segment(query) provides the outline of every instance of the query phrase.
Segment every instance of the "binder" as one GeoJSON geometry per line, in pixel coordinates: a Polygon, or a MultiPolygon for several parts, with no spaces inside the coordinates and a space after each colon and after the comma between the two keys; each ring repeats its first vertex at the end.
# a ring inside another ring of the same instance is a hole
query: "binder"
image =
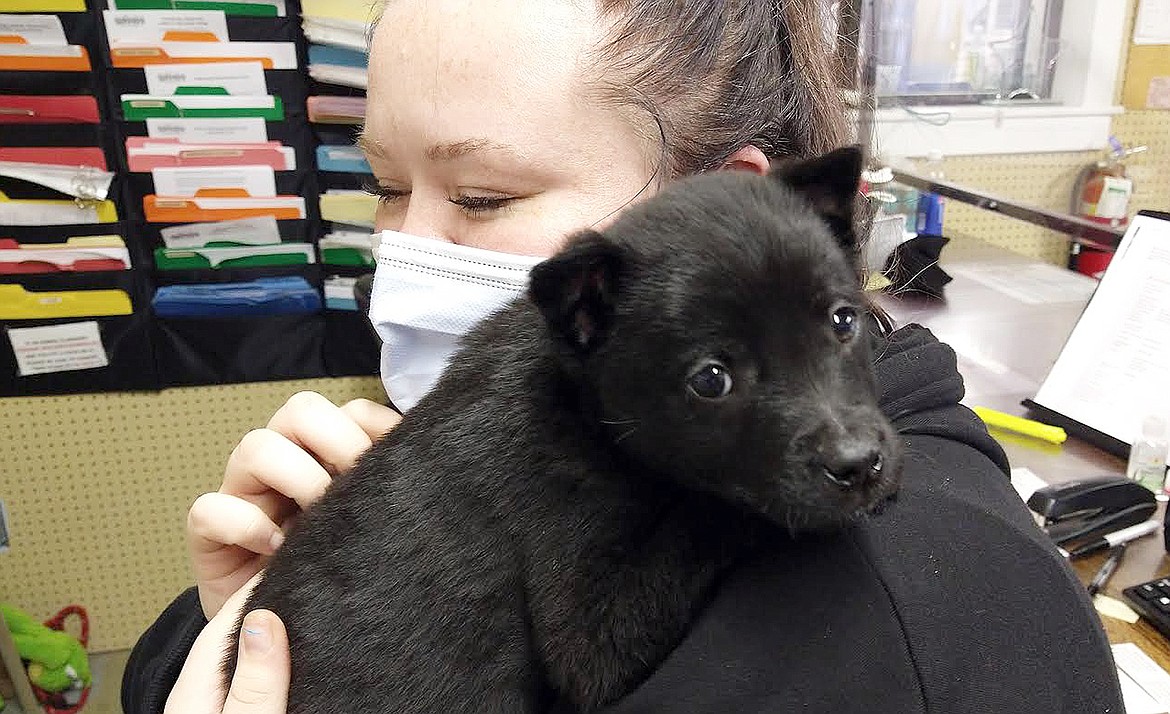
{"type": "Polygon", "coordinates": [[[85,0],[3,0],[2,11],[18,13],[31,12],[86,12],[85,0]]]}
{"type": "Polygon", "coordinates": [[[81,290],[37,292],[27,290],[20,284],[0,284],[0,320],[32,320],[123,315],[131,315],[133,311],[129,293],[119,289],[81,290]]]}
{"type": "Polygon", "coordinates": [[[0,163],[23,163],[74,167],[85,166],[105,172],[107,168],[106,157],[103,149],[99,147],[8,147],[0,146],[0,163]]]}
{"type": "Polygon", "coordinates": [[[287,42],[213,42],[203,41],[185,42],[165,41],[152,44],[130,43],[112,43],[109,49],[112,66],[116,68],[140,68],[154,64],[206,63],[255,61],[261,63],[265,69],[298,69],[295,43],[287,42]]]}
{"type": "Polygon", "coordinates": [[[280,97],[271,96],[257,97],[245,97],[214,95],[191,95],[164,97],[145,95],[124,95],[120,98],[125,121],[142,121],[154,118],[259,118],[269,121],[279,121],[285,118],[283,103],[280,97]]]}
{"type": "Polygon", "coordinates": [[[169,139],[155,139],[147,137],[127,137],[126,142],[126,153],[129,169],[133,172],[147,172],[157,168],[186,167],[211,167],[241,165],[256,165],[267,166],[277,171],[296,170],[295,150],[276,141],[248,144],[191,144],[169,139]]]}
{"type": "MultiPolygon", "coordinates": [[[[86,272],[130,269],[131,263],[129,252],[125,246],[101,246],[79,242],[60,244],[20,244],[11,239],[0,239],[0,275],[58,272],[86,272]]],[[[110,237],[102,237],[108,242],[110,237]]]]}
{"type": "Polygon", "coordinates": [[[352,173],[373,174],[372,170],[363,152],[357,146],[335,146],[323,145],[317,147],[316,154],[318,169],[322,171],[352,173]]]}
{"type": "Polygon", "coordinates": [[[309,121],[314,123],[329,124],[364,124],[366,108],[366,97],[313,96],[307,99],[307,110],[309,121]]]}
{"type": "Polygon", "coordinates": [[[18,95],[0,95],[0,124],[97,124],[101,121],[96,98],[92,96],[18,95]]]}
{"type": "Polygon", "coordinates": [[[342,231],[328,234],[319,241],[322,263],[333,265],[338,265],[368,267],[375,267],[375,262],[371,235],[364,233],[342,231]]]}
{"type": "Polygon", "coordinates": [[[272,245],[256,246],[214,245],[197,248],[157,248],[154,253],[157,269],[164,270],[239,268],[296,265],[307,265],[315,262],[312,243],[281,243],[272,245]]]}
{"type": "Polygon", "coordinates": [[[318,311],[322,305],[318,291],[302,277],[271,277],[246,282],[166,286],[158,288],[152,301],[155,314],[161,317],[231,317],[294,314],[318,311]]]}
{"type": "MultiPolygon", "coordinates": [[[[110,7],[119,10],[219,10],[231,15],[274,17],[286,15],[285,0],[109,0],[110,7]]],[[[24,3],[31,0],[16,0],[24,3]]]]}
{"type": "Polygon", "coordinates": [[[0,71],[48,71],[89,72],[91,68],[89,54],[85,47],[77,45],[32,45],[0,42],[0,71]]]}
{"type": "Polygon", "coordinates": [[[344,190],[334,189],[320,195],[320,211],[322,220],[342,223],[350,225],[374,227],[378,201],[378,197],[365,191],[344,190]]]}
{"type": "Polygon", "coordinates": [[[297,196],[279,196],[271,198],[255,198],[227,192],[216,192],[221,195],[207,195],[190,198],[176,198],[148,195],[143,198],[146,221],[154,223],[175,223],[204,222],[269,216],[281,220],[305,219],[306,215],[304,198],[297,196]]]}

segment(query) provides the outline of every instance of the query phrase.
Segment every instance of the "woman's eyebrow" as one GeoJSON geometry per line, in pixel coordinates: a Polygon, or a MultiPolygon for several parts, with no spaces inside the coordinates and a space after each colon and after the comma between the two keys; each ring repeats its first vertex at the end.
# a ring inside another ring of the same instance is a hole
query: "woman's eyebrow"
{"type": "Polygon", "coordinates": [[[514,157],[519,156],[521,152],[515,147],[485,138],[474,138],[460,141],[440,143],[430,146],[427,150],[427,157],[434,161],[453,161],[477,153],[502,153],[514,157]]]}

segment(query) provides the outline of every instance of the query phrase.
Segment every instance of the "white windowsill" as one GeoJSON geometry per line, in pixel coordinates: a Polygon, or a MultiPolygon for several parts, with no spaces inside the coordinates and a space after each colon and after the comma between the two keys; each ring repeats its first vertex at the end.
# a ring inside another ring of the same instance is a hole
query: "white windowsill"
{"type": "Polygon", "coordinates": [[[1113,117],[1124,112],[1121,106],[1080,107],[1072,106],[967,106],[911,107],[916,116],[901,108],[881,109],[875,113],[876,142],[874,148],[878,155],[887,158],[924,156],[935,149],[949,156],[1089,151],[1098,151],[1106,147],[1113,117]],[[949,113],[949,119],[940,125],[927,121],[944,119],[949,113]]]}

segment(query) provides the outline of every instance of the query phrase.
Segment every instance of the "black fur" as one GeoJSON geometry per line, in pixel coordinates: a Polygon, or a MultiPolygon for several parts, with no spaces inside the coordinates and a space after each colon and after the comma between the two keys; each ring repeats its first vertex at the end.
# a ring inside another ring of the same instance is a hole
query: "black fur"
{"type": "MultiPolygon", "coordinates": [[[[565,251],[533,269],[530,294],[476,327],[435,389],[298,520],[246,606],[271,608],[287,623],[294,660],[289,712],[419,713],[593,711],[632,690],[677,645],[723,571],[737,559],[797,530],[841,527],[874,507],[896,489],[898,460],[895,438],[877,408],[867,340],[837,322],[865,306],[849,256],[855,248],[849,212],[860,168],[860,154],[851,148],[762,177],[732,172],[686,179],[626,213],[609,230],[580,234],[565,251]],[[720,369],[732,375],[731,391],[723,398],[701,398],[687,386],[692,375],[713,361],[698,389],[718,389],[720,369]]],[[[234,645],[225,662],[225,677],[234,669],[234,645]]]]}

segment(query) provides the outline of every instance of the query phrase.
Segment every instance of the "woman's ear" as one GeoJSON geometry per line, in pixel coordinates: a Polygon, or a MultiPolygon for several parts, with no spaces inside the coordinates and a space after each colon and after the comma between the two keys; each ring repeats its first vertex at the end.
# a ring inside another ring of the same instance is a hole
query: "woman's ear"
{"type": "Polygon", "coordinates": [[[742,147],[735,152],[720,166],[720,170],[745,170],[760,175],[767,175],[771,169],[770,159],[754,144],[749,144],[742,147]]]}

